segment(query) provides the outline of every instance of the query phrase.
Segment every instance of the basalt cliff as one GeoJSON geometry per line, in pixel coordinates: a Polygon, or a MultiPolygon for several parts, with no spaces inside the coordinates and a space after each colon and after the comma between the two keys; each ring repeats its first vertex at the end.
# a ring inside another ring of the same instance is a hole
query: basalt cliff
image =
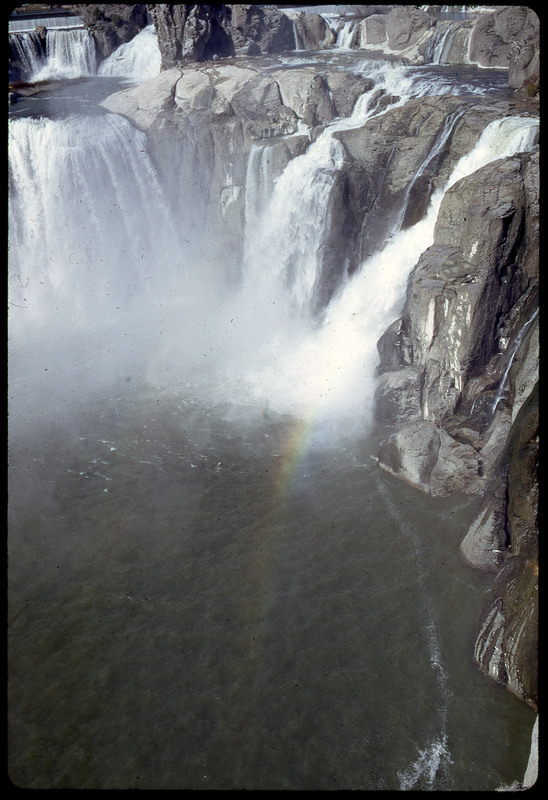
{"type": "MultiPolygon", "coordinates": [[[[474,656],[480,668],[536,708],[537,700],[538,400],[539,148],[492,162],[455,183],[443,196],[431,245],[423,252],[409,278],[405,303],[399,316],[380,338],[375,409],[378,425],[387,432],[377,451],[379,467],[435,496],[461,492],[478,496],[478,515],[462,539],[461,554],[475,568],[494,571],[494,582],[479,626],[474,656]]],[[[274,180],[333,119],[350,115],[358,97],[373,86],[365,76],[323,61],[297,69],[280,64],[275,54],[293,49],[324,50],[332,48],[338,34],[321,15],[273,6],[160,4],[151,6],[84,5],[79,7],[103,57],[113,50],[113,35],[131,37],[149,15],[157,29],[163,69],[158,77],[107,98],[104,107],[125,117],[146,134],[150,151],[171,192],[173,205],[188,212],[180,218],[190,241],[196,220],[205,221],[218,250],[210,256],[234,274],[241,254],[248,163],[253,143],[269,139],[269,180],[274,180]]],[[[413,99],[401,106],[396,95],[381,91],[369,100],[385,112],[335,134],[346,155],[332,182],[328,197],[327,229],[321,238],[321,269],[312,300],[312,313],[320,315],[344,278],[385,241],[398,214],[405,229],[424,217],[431,197],[444,184],[461,156],[475,145],[489,122],[510,115],[538,116],[539,24],[536,13],[524,6],[493,7],[465,20],[447,20],[417,6],[358,6],[346,21],[347,45],[412,65],[430,63],[443,52],[443,64],[504,68],[507,72],[508,97],[471,106],[454,94],[413,99]]]]}

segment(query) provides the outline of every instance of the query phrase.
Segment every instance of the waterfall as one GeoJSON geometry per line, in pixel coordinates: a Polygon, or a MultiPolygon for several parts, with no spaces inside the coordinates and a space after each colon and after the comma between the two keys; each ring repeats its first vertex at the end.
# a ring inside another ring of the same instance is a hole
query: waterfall
{"type": "Polygon", "coordinates": [[[537,308],[529,319],[527,320],[518,333],[509,356],[507,365],[499,383],[499,387],[496,394],[491,410],[491,417],[494,415],[499,403],[503,396],[508,376],[518,350],[525,336],[529,332],[529,327],[537,317],[539,313],[539,309],[537,308]]]}
{"type": "Polygon", "coordinates": [[[350,20],[345,22],[340,30],[338,31],[336,41],[334,47],[342,49],[351,49],[355,43],[356,33],[359,25],[359,21],[354,20],[350,20]]]}
{"type": "Polygon", "coordinates": [[[45,53],[42,49],[39,37],[35,32],[10,34],[10,44],[23,70],[24,80],[37,81],[53,79],[67,79],[95,75],[97,70],[95,44],[92,34],[84,28],[74,28],[69,30],[52,28],[47,30],[46,36],[45,53]]]}
{"type": "MultiPolygon", "coordinates": [[[[362,428],[370,421],[375,382],[374,374],[378,361],[377,340],[401,311],[408,277],[423,251],[432,244],[436,219],[445,192],[459,180],[494,160],[531,149],[535,145],[538,135],[538,120],[524,117],[508,117],[489,123],[473,150],[459,160],[445,186],[432,195],[426,216],[414,225],[395,234],[380,251],[364,261],[330,302],[321,328],[305,335],[291,351],[276,354],[276,375],[268,369],[259,372],[254,380],[255,390],[260,396],[268,395],[273,406],[273,397],[285,410],[316,418],[321,417],[330,424],[339,419],[356,420],[362,428]]],[[[310,177],[295,158],[290,164],[293,196],[304,197],[305,189],[301,179],[310,177]]],[[[277,240],[278,249],[292,245],[284,238],[284,244],[277,240]]],[[[305,161],[309,157],[306,153],[301,159],[305,161]]]]}
{"type": "Polygon", "coordinates": [[[14,60],[18,65],[23,79],[31,79],[43,66],[45,55],[41,38],[35,30],[31,31],[10,34],[9,38],[9,42],[11,50],[14,55],[14,60]]]}
{"type": "Polygon", "coordinates": [[[158,75],[161,69],[161,56],[158,45],[157,37],[154,25],[149,25],[142,30],[130,41],[120,46],[106,59],[100,64],[98,72],[99,76],[118,76],[131,78],[139,82],[158,75]]]}
{"type": "Polygon", "coordinates": [[[137,34],[131,41],[121,45],[104,61],[97,65],[95,41],[90,31],[82,27],[73,27],[67,30],[48,26],[44,50],[40,36],[34,31],[10,33],[10,45],[15,61],[20,67],[23,79],[31,81],[66,79],[97,75],[125,77],[138,82],[158,75],[161,68],[161,58],[154,25],[149,25],[137,34]]]}
{"type": "MultiPolygon", "coordinates": [[[[13,119],[9,125],[10,181],[9,249],[10,389],[15,396],[21,391],[31,409],[45,390],[57,397],[98,385],[124,372],[131,373],[144,368],[147,353],[161,351],[163,320],[177,316],[175,287],[184,279],[183,243],[178,236],[154,169],[146,153],[145,137],[124,119],[114,115],[74,116],[64,119],[13,119]],[[145,343],[152,337],[157,340],[154,346],[145,343]]],[[[194,290],[189,277],[184,281],[190,297],[194,290]]]]}

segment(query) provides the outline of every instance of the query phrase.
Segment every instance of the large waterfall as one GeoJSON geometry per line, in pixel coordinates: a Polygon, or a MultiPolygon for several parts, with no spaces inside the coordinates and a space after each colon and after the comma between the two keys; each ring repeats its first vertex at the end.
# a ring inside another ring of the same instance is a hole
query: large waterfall
{"type": "MultiPolygon", "coordinates": [[[[372,81],[348,117],[334,118],[280,169],[270,157],[275,140],[256,140],[248,155],[239,267],[213,260],[210,228],[197,229],[190,204],[202,200],[186,195],[194,236],[165,186],[144,132],[79,93],[68,106],[50,95],[44,112],[13,110],[9,125],[9,188],[10,642],[10,777],[21,788],[468,790],[497,788],[523,774],[528,752],[531,711],[479,674],[470,659],[475,624],[490,580],[467,569],[457,554],[458,538],[478,504],[470,497],[418,498],[415,490],[380,472],[370,457],[378,338],[401,312],[409,274],[432,239],[443,196],[455,182],[497,159],[532,149],[538,137],[538,121],[515,113],[492,121],[432,194],[423,217],[410,225],[405,216],[413,184],[388,216],[392,225],[377,252],[357,259],[349,250],[334,277],[326,253],[337,185],[348,156],[337,132],[358,128],[383,111],[377,103],[380,89],[400,109],[412,98],[462,94],[481,102],[492,89],[471,72],[458,84],[441,68],[431,73],[365,57],[351,65],[372,81]]],[[[76,30],[27,65],[32,78],[72,78],[136,83],[160,72],[154,29],[147,29],[97,67],[81,49],[86,33],[76,30]]],[[[447,118],[423,159],[424,172],[442,150],[460,119],[460,110],[447,118]]]]}

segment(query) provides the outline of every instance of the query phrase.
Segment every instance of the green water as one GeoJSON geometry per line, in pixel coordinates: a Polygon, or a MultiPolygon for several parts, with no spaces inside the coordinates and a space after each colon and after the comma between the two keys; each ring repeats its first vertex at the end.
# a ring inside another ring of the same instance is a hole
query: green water
{"type": "Polygon", "coordinates": [[[123,789],[366,789],[491,790],[522,778],[527,764],[534,713],[478,671],[471,658],[477,623],[492,579],[464,565],[457,547],[477,507],[478,498],[430,498],[385,475],[370,458],[372,442],[348,440],[327,444],[322,432],[256,407],[212,406],[186,391],[159,394],[129,385],[83,406],[71,417],[13,437],[10,450],[9,603],[9,776],[18,786],[32,788],[123,789]]]}

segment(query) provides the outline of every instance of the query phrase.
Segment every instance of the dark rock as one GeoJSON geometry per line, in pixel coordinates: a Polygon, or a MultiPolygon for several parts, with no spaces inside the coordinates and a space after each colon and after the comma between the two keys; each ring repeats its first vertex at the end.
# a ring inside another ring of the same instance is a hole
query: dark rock
{"type": "Polygon", "coordinates": [[[157,4],[148,7],[157,31],[163,69],[194,61],[205,61],[218,57],[225,58],[235,54],[256,55],[295,49],[293,25],[287,16],[273,8],[242,4],[224,5],[181,5],[157,4]]]}
{"type": "Polygon", "coordinates": [[[88,29],[92,31],[100,58],[106,58],[120,45],[129,41],[148,24],[146,5],[106,4],[81,4],[77,6],[79,15],[88,29]]]}
{"type": "Polygon", "coordinates": [[[324,18],[318,14],[300,12],[293,17],[294,33],[296,40],[296,49],[305,50],[329,49],[334,44],[335,36],[324,18]]]}
{"type": "MultiPolygon", "coordinates": [[[[500,525],[505,527],[506,537],[503,565],[497,575],[481,618],[474,653],[475,660],[484,672],[497,681],[505,685],[535,709],[538,705],[538,504],[539,496],[538,473],[538,385],[523,406],[512,427],[507,446],[501,458],[501,472],[507,475],[508,499],[500,525]]],[[[478,528],[485,535],[480,519],[478,528]]]]}

